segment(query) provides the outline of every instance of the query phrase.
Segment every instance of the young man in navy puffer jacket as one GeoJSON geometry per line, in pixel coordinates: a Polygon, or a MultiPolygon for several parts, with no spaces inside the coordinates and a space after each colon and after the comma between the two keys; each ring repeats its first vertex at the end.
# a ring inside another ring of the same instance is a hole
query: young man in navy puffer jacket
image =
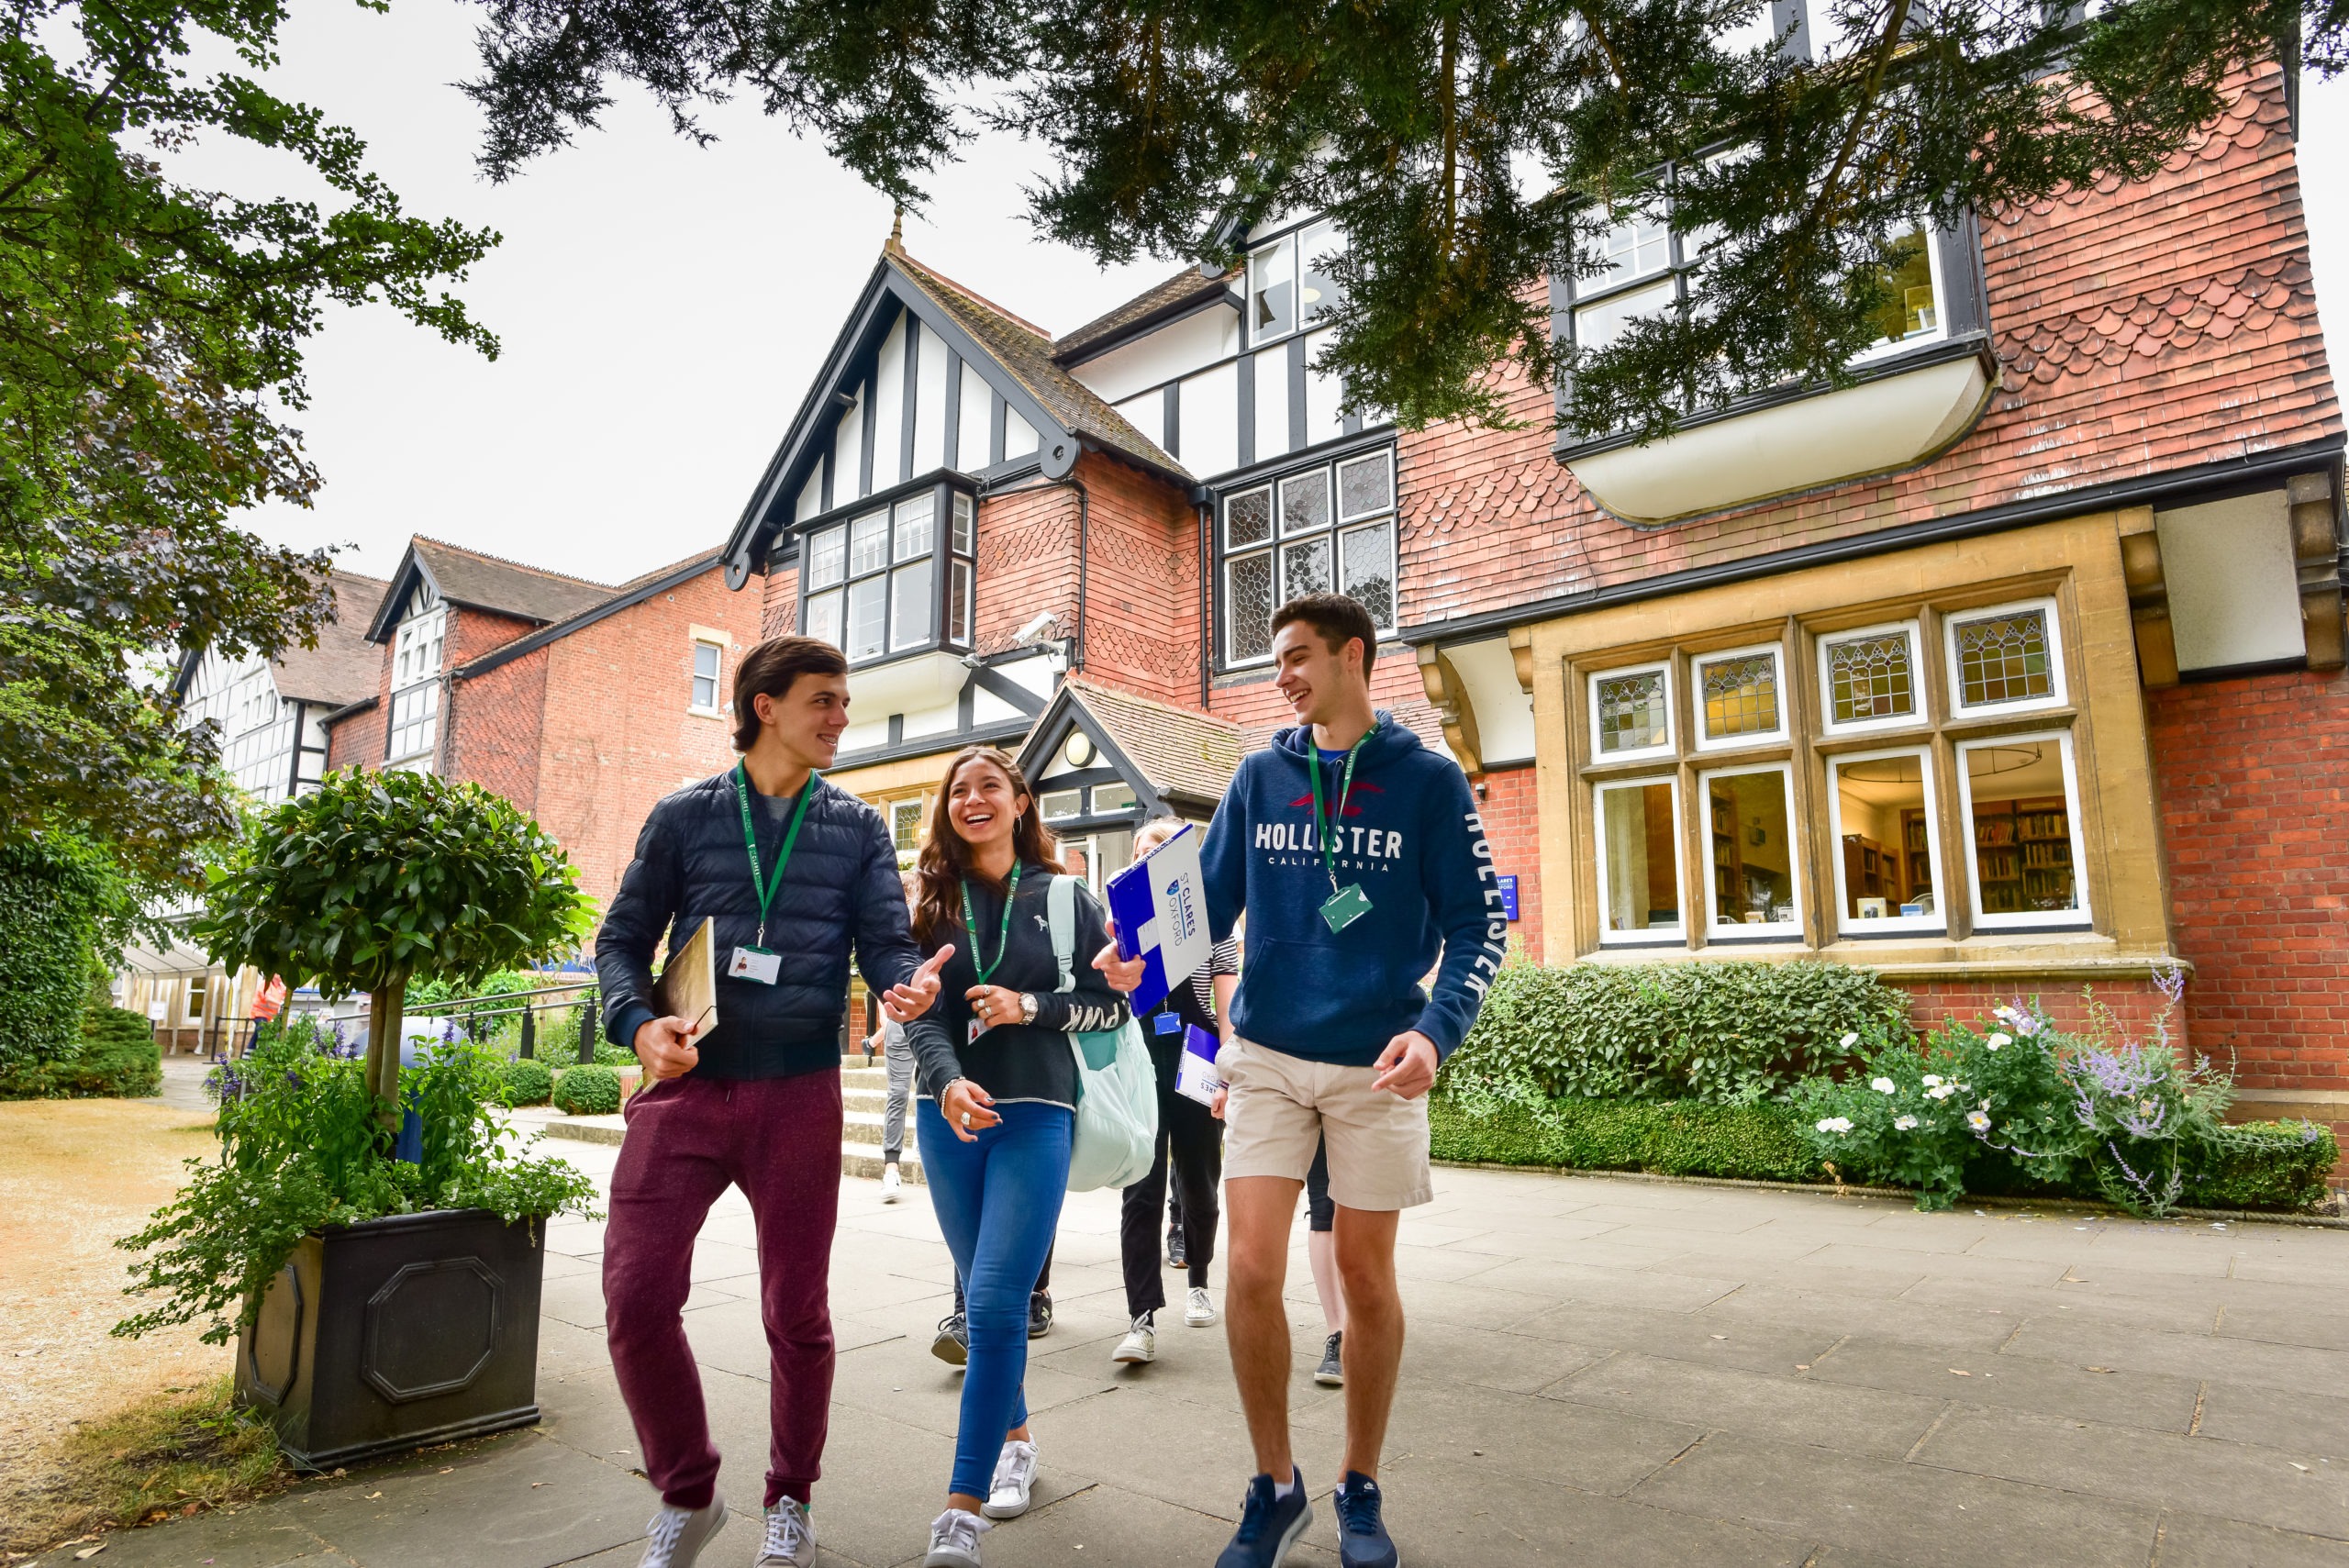
{"type": "Polygon", "coordinates": [[[807,1507],[825,1439],[834,1358],[826,1284],[837,1211],[842,1116],[839,1045],[851,958],[897,1022],[918,1017],[937,995],[937,962],[919,962],[888,833],[876,809],[820,778],[849,720],[845,661],[831,646],[788,636],[752,649],[734,673],[737,768],[667,796],[652,809],[596,941],[607,1037],[639,1055],[648,1084],[632,1100],[612,1191],[602,1271],[610,1356],[662,1507],[651,1523],[643,1568],[687,1568],[727,1520],[697,1373],[682,1325],[695,1241],[710,1207],[730,1184],[742,1189],[756,1221],[763,1320],[771,1351],[771,1440],[762,1566],[804,1568],[815,1560],[815,1532],[807,1507]],[[659,1015],[650,962],[664,932],[680,947],[707,917],[714,922],[718,1019],[704,1034],[697,1020],[659,1015]]]}

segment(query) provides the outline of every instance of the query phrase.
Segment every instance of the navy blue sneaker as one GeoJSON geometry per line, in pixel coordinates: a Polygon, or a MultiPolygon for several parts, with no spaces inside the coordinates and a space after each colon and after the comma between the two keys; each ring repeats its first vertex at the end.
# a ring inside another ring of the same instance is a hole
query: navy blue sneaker
{"type": "Polygon", "coordinates": [[[1382,1495],[1375,1480],[1349,1470],[1332,1497],[1340,1526],[1340,1552],[1342,1568],[1399,1568],[1400,1558],[1382,1520],[1382,1495]]]}
{"type": "Polygon", "coordinates": [[[1293,1466],[1291,1490],[1286,1498],[1276,1497],[1275,1482],[1269,1474],[1258,1474],[1250,1483],[1241,1519],[1234,1537],[1217,1560],[1216,1568],[1277,1568],[1311,1522],[1311,1515],[1300,1473],[1293,1466]]]}

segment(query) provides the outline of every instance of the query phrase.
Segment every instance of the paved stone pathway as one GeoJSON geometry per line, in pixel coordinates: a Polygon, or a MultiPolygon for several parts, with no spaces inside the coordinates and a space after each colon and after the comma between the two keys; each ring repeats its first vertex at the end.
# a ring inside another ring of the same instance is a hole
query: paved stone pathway
{"type": "MultiPolygon", "coordinates": [[[[1435,1203],[1406,1217],[1400,1255],[1411,1334],[1386,1468],[1390,1519],[1413,1568],[1514,1568],[1520,1564],[2017,1568],[2341,1568],[2349,1562],[2349,1233],[2266,1225],[2143,1224],[2054,1209],[1921,1216],[1887,1200],[1479,1171],[1442,1171],[1435,1203]]],[[[113,1536],[98,1568],[633,1567],[651,1500],[602,1346],[597,1224],[551,1227],[537,1429],[309,1485],[259,1507],[113,1536]]],[[[1029,1388],[1043,1459],[1036,1511],[985,1538],[988,1567],[1206,1568],[1229,1534],[1250,1464],[1220,1329],[1162,1329],[1156,1365],[1114,1371],[1108,1357],[1124,1326],[1112,1195],[1071,1199],[1055,1262],[1056,1329],[1036,1346],[1029,1388]]],[[[948,1471],[958,1381],[926,1348],[948,1301],[949,1268],[924,1193],[884,1207],[875,1183],[847,1179],[832,1283],[841,1362],[818,1520],[832,1568],[917,1562],[948,1471]]],[[[701,1239],[688,1317],[737,1507],[758,1505],[766,1398],[751,1220],[730,1193],[701,1239]]],[[[1301,1463],[1317,1496],[1333,1482],[1342,1404],[1308,1380],[1320,1337],[1299,1226],[1289,1288],[1297,1352],[1294,1418],[1301,1463]]],[[[1320,1500],[1296,1563],[1335,1563],[1330,1509],[1320,1500]]],[[[740,1568],[756,1553],[755,1528],[735,1523],[703,1559],[740,1568]]],[[[560,1151],[607,1181],[616,1149],[565,1145],[560,1151]]]]}

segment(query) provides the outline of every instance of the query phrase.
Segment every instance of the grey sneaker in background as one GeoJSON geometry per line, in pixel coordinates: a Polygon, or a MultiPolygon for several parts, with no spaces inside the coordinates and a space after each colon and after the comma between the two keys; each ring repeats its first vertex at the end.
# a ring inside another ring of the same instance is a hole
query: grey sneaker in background
{"type": "Polygon", "coordinates": [[[638,1568],[693,1568],[704,1546],[726,1526],[729,1516],[724,1497],[714,1495],[710,1505],[697,1510],[687,1510],[664,1504],[647,1526],[648,1543],[638,1568]]]}
{"type": "Polygon", "coordinates": [[[1331,1332],[1327,1339],[1322,1358],[1314,1374],[1315,1382],[1322,1387],[1342,1387],[1344,1380],[1341,1353],[1342,1330],[1331,1332]]]}
{"type": "Polygon", "coordinates": [[[760,1555],[754,1560],[753,1568],[813,1568],[816,1559],[817,1539],[808,1507],[786,1496],[765,1511],[763,1540],[760,1555]]]}

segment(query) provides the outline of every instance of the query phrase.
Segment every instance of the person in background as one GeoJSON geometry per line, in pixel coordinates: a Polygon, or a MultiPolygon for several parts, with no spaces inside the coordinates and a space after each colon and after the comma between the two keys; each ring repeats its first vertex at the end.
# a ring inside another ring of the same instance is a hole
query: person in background
{"type": "Polygon", "coordinates": [[[602,1273],[609,1356],[662,1507],[649,1525],[641,1568],[688,1568],[728,1520],[696,1366],[682,1324],[696,1237],[711,1206],[731,1184],[745,1194],[756,1226],[762,1321],[770,1351],[770,1431],[761,1568],[808,1568],[817,1553],[810,1499],[826,1439],[834,1361],[827,1282],[837,1218],[841,1125],[841,1034],[851,959],[900,1022],[930,1006],[946,951],[918,962],[887,831],[877,810],[822,778],[849,719],[846,665],[839,651],[811,639],[784,636],[751,650],[733,675],[735,768],[665,797],[651,809],[596,940],[605,1031],[642,1062],[647,1085],[631,1098],[611,1190],[602,1273]],[[662,1014],[650,968],[664,932],[674,953],[707,918],[713,922],[718,1023],[662,1014]]]}
{"type": "MultiPolygon", "coordinates": [[[[1218,1190],[1222,1164],[1222,1129],[1209,1107],[1176,1092],[1176,1074],[1187,1027],[1199,1029],[1220,1044],[1229,1039],[1228,1012],[1239,969],[1239,946],[1229,939],[1214,945],[1205,966],[1172,991],[1153,1013],[1141,1021],[1156,1072],[1161,1129],[1152,1167],[1143,1178],[1122,1191],[1121,1261],[1130,1329],[1113,1353],[1113,1363],[1140,1365],[1155,1360],[1155,1314],[1167,1304],[1156,1239],[1159,1211],[1166,1200],[1171,1162],[1174,1186],[1182,1197],[1182,1253],[1189,1280],[1184,1320],[1187,1327],[1207,1328],[1219,1321],[1208,1284],[1219,1215],[1218,1190]]],[[[1135,839],[1134,858],[1137,862],[1186,826],[1170,816],[1146,823],[1135,839]]]]}
{"type": "MultiPolygon", "coordinates": [[[[1259,1468],[1218,1568],[1274,1568],[1311,1522],[1306,1482],[1293,1457],[1287,1408],[1292,1351],[1283,1292],[1297,1201],[1318,1149],[1326,1152],[1346,1321],[1344,1465],[1334,1496],[1341,1568],[1397,1568],[1401,1559],[1385,1524],[1377,1473],[1404,1343],[1404,1316],[1394,1267],[1400,1211],[1432,1200],[1427,1095],[1443,1058],[1459,1046],[1505,953],[1507,926],[1475,797],[1460,768],[1372,705],[1368,684],[1378,637],[1367,610],[1346,596],[1321,593],[1290,600],[1272,616],[1276,688],[1299,722],[1243,759],[1202,846],[1202,879],[1210,935],[1229,934],[1245,912],[1251,953],[1233,1007],[1234,1036],[1219,1062],[1227,1085],[1228,1329],[1233,1368],[1259,1468]]],[[[1106,947],[1096,962],[1120,990],[1137,986],[1143,966],[1106,947]]]]}
{"type": "MultiPolygon", "coordinates": [[[[1064,870],[1019,766],[998,749],[971,746],[955,755],[941,784],[920,862],[912,929],[923,951],[943,955],[941,1000],[906,1030],[918,1062],[916,1133],[929,1194],[966,1294],[967,1365],[945,1510],[932,1522],[923,1568],[980,1568],[979,1538],[996,1520],[1027,1510],[1039,1460],[1023,1396],[1030,1299],[1054,1236],[1068,1181],[1079,1076],[1068,1032],[1119,1029],[1130,1014],[1125,1000],[1080,959],[1064,993],[1050,923],[1051,894],[1064,870]]],[[[1107,918],[1080,882],[1073,882],[1075,952],[1092,952],[1107,943],[1107,918]]]]}
{"type": "Polygon", "coordinates": [[[1318,1148],[1306,1179],[1309,1267],[1325,1321],[1326,1336],[1322,1356],[1314,1374],[1316,1385],[1327,1387],[1343,1387],[1342,1340],[1345,1324],[1345,1307],[1342,1284],[1338,1270],[1333,1236],[1335,1207],[1330,1196],[1327,1145],[1318,1148]]]}
{"type": "MultiPolygon", "coordinates": [[[[903,1027],[884,1015],[879,1027],[864,1039],[863,1047],[869,1063],[878,1049],[882,1055],[886,1076],[882,1149],[881,1199],[885,1205],[898,1202],[904,1182],[900,1166],[906,1120],[914,1075],[913,1054],[906,1040],[903,1027]]],[[[918,882],[914,873],[900,873],[901,884],[909,907],[917,894],[918,882]]]]}

